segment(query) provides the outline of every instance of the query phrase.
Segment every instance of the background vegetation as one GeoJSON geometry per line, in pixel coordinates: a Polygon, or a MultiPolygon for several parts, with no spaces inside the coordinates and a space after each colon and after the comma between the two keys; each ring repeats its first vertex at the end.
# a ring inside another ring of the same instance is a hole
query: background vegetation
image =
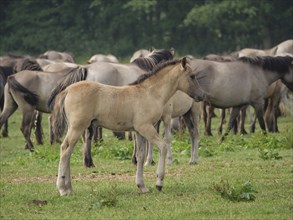
{"type": "Polygon", "coordinates": [[[288,0],[166,0],[38,0],[0,0],[0,55],[5,55],[9,53],[15,53],[37,55],[51,49],[55,50],[72,52],[77,61],[85,59],[96,53],[111,53],[121,59],[129,59],[133,52],[140,48],[149,48],[153,46],[157,48],[167,48],[174,47],[179,55],[191,54],[195,56],[201,56],[211,53],[218,53],[231,52],[245,47],[262,48],[269,48],[285,40],[293,38],[293,2],[288,0]]]}

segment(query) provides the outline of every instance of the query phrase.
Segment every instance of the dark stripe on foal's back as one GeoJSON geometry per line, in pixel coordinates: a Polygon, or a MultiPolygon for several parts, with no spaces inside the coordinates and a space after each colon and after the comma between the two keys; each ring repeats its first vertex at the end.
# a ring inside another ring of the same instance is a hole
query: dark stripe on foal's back
{"type": "Polygon", "coordinates": [[[242,57],[237,60],[239,60],[245,63],[248,63],[254,65],[258,65],[262,67],[262,68],[266,70],[275,71],[279,73],[286,73],[289,71],[289,67],[292,66],[293,58],[293,57],[288,56],[282,57],[284,56],[279,56],[275,57],[267,56],[259,57],[261,56],[257,56],[255,57],[242,57]]]}

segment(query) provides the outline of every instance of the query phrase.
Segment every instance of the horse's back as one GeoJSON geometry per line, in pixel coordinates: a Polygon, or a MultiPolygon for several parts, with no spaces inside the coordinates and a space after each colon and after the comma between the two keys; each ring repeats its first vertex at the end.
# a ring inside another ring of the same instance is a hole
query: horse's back
{"type": "Polygon", "coordinates": [[[277,46],[276,55],[281,54],[287,54],[285,53],[292,54],[293,56],[293,39],[289,39],[291,40],[287,40],[283,42],[278,45],[277,46]]]}

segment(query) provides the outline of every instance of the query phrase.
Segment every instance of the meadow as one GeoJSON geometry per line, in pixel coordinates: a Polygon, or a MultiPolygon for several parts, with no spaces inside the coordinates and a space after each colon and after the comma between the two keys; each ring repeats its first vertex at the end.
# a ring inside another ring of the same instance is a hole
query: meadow
{"type": "MultiPolygon", "coordinates": [[[[74,194],[70,196],[60,197],[55,185],[59,158],[59,144],[49,145],[47,115],[43,119],[43,128],[45,136],[45,145],[35,145],[35,152],[24,151],[24,139],[19,128],[21,116],[17,111],[9,120],[9,138],[0,138],[0,219],[142,219],[272,219],[293,219],[293,150],[293,117],[289,115],[279,118],[279,127],[280,133],[264,135],[257,129],[256,133],[243,136],[230,134],[224,142],[219,145],[219,137],[216,132],[218,118],[213,119],[213,137],[207,137],[203,135],[203,121],[200,122],[201,131],[199,152],[200,162],[196,165],[188,165],[190,154],[190,143],[187,133],[175,134],[173,140],[173,164],[166,167],[166,174],[163,191],[159,192],[155,189],[156,177],[156,166],[145,167],[145,182],[151,192],[144,194],[139,193],[135,183],[135,167],[131,162],[132,142],[127,140],[117,140],[110,131],[104,131],[104,141],[95,145],[92,150],[95,167],[91,168],[84,168],[81,150],[81,140],[76,146],[71,158],[71,171],[74,194]]],[[[154,152],[156,162],[158,158],[158,151],[154,152]]]]}

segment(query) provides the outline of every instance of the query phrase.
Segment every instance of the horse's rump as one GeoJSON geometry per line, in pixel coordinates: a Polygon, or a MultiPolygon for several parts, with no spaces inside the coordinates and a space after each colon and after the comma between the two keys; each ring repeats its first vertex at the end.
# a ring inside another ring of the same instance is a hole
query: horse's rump
{"type": "Polygon", "coordinates": [[[16,80],[14,76],[9,76],[7,82],[10,90],[20,93],[26,102],[33,106],[36,106],[39,100],[39,99],[38,95],[33,92],[29,90],[23,86],[16,80]]]}

